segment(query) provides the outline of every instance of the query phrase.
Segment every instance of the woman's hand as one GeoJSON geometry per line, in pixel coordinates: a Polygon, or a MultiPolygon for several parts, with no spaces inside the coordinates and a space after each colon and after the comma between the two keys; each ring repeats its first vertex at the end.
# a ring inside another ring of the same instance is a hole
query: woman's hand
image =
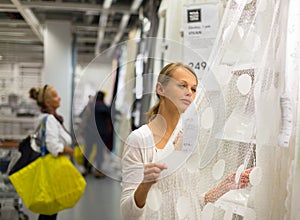
{"type": "Polygon", "coordinates": [[[72,159],[73,156],[73,148],[72,148],[69,146],[64,146],[64,149],[62,153],[61,154],[69,155],[72,159]]]}
{"type": "Polygon", "coordinates": [[[247,187],[249,184],[249,180],[250,182],[249,177],[250,173],[253,169],[253,167],[248,169],[247,169],[243,172],[241,173],[238,184],[237,183],[237,187],[238,189],[247,187]]]}
{"type": "Polygon", "coordinates": [[[249,182],[249,175],[253,168],[248,168],[250,169],[247,169],[240,174],[239,180],[236,184],[235,178],[236,180],[236,172],[234,172],[228,175],[224,181],[222,182],[222,186],[228,191],[230,190],[244,188],[248,186],[249,182]]]}
{"type": "Polygon", "coordinates": [[[165,169],[167,169],[167,168],[166,164],[156,163],[150,163],[146,165],[144,169],[144,176],[143,183],[149,183],[151,185],[157,182],[161,172],[165,169]]]}
{"type": "Polygon", "coordinates": [[[249,184],[249,175],[253,168],[248,168],[250,169],[247,169],[243,172],[240,175],[239,181],[236,184],[235,178],[236,180],[236,172],[234,172],[230,174],[220,183],[215,187],[209,191],[205,194],[205,203],[211,202],[215,202],[218,199],[223,195],[229,191],[234,189],[238,189],[247,187],[249,184]]]}
{"type": "Polygon", "coordinates": [[[144,178],[141,184],[140,184],[135,192],[134,197],[136,204],[139,208],[142,208],[145,204],[148,192],[153,184],[157,183],[161,172],[165,169],[167,169],[167,168],[166,164],[156,163],[148,163],[144,168],[144,178]]]}

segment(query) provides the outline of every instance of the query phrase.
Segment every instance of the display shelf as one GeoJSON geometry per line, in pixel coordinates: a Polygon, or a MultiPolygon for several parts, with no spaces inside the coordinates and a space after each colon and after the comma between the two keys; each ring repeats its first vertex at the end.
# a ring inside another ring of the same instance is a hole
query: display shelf
{"type": "Polygon", "coordinates": [[[0,145],[1,147],[2,143],[7,143],[11,141],[12,142],[18,142],[25,138],[26,136],[26,134],[22,135],[21,134],[17,135],[2,135],[1,133],[0,138],[0,140],[5,140],[1,142],[0,141],[0,145]]]}
{"type": "Polygon", "coordinates": [[[229,210],[234,214],[245,217],[250,220],[255,219],[255,211],[247,205],[249,200],[250,192],[248,189],[239,189],[237,190],[232,190],[223,195],[220,199],[217,200],[214,204],[215,207],[223,209],[224,211],[229,210]]]}
{"type": "Polygon", "coordinates": [[[18,147],[19,143],[19,141],[3,141],[5,142],[0,142],[0,147],[18,147]]]}
{"type": "Polygon", "coordinates": [[[246,139],[240,136],[231,136],[231,137],[220,134],[222,133],[217,133],[214,137],[217,139],[223,140],[224,141],[239,142],[243,143],[256,144],[256,139],[246,139]]]}
{"type": "MultiPolygon", "coordinates": [[[[254,213],[254,210],[248,207],[236,204],[237,203],[233,203],[226,201],[218,201],[214,203],[215,207],[217,207],[222,209],[226,211],[227,210],[231,210],[233,214],[238,214],[236,215],[242,216],[244,217],[250,215],[247,213],[254,213]]],[[[250,219],[252,220],[252,218],[250,219]]],[[[255,220],[254,218],[253,220],[255,220]]]]}
{"type": "Polygon", "coordinates": [[[23,139],[30,133],[34,131],[35,125],[36,117],[26,117],[6,116],[1,116],[0,119],[0,141],[4,142],[7,141],[14,141],[18,142],[23,139]]]}
{"type": "Polygon", "coordinates": [[[0,122],[10,122],[14,123],[12,122],[27,123],[33,123],[35,121],[35,117],[22,117],[8,116],[4,116],[6,117],[1,116],[0,118],[0,122]]]}

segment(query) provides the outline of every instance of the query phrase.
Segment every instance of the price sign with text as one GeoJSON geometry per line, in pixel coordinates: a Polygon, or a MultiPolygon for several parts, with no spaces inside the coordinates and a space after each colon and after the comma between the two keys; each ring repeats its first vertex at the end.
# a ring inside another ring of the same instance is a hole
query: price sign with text
{"type": "Polygon", "coordinates": [[[197,74],[200,78],[204,71],[207,67],[207,62],[219,29],[219,17],[220,3],[210,3],[208,4],[197,4],[185,5],[183,14],[184,18],[183,31],[184,29],[184,62],[193,68],[197,74]]]}

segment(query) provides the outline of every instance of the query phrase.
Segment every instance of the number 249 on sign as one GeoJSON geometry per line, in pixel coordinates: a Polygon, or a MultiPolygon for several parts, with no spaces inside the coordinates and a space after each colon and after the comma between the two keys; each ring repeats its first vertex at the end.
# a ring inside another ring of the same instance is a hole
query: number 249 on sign
{"type": "Polygon", "coordinates": [[[208,64],[204,61],[202,62],[189,62],[189,66],[192,68],[196,69],[197,70],[205,70],[205,69],[207,65],[208,64]]]}

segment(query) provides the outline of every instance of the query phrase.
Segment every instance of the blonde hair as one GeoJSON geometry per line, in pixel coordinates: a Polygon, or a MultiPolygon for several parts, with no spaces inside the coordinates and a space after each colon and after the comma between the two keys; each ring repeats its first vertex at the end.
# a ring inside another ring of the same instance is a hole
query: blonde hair
{"type": "Polygon", "coordinates": [[[43,86],[38,88],[32,87],[29,91],[29,97],[35,100],[36,100],[37,105],[41,108],[46,108],[45,104],[45,100],[50,97],[51,94],[50,93],[52,86],[46,85],[43,86]]]}
{"type": "MultiPolygon", "coordinates": [[[[198,79],[196,74],[193,69],[189,66],[181,63],[179,62],[175,62],[177,63],[172,63],[168,64],[160,71],[157,82],[158,82],[165,86],[166,85],[167,85],[171,78],[174,71],[180,67],[185,69],[192,73],[196,78],[198,84],[198,79]]],[[[148,122],[155,118],[155,116],[158,112],[158,111],[160,104],[160,97],[156,92],[157,98],[158,96],[158,101],[147,113],[147,120],[148,122]]]]}

